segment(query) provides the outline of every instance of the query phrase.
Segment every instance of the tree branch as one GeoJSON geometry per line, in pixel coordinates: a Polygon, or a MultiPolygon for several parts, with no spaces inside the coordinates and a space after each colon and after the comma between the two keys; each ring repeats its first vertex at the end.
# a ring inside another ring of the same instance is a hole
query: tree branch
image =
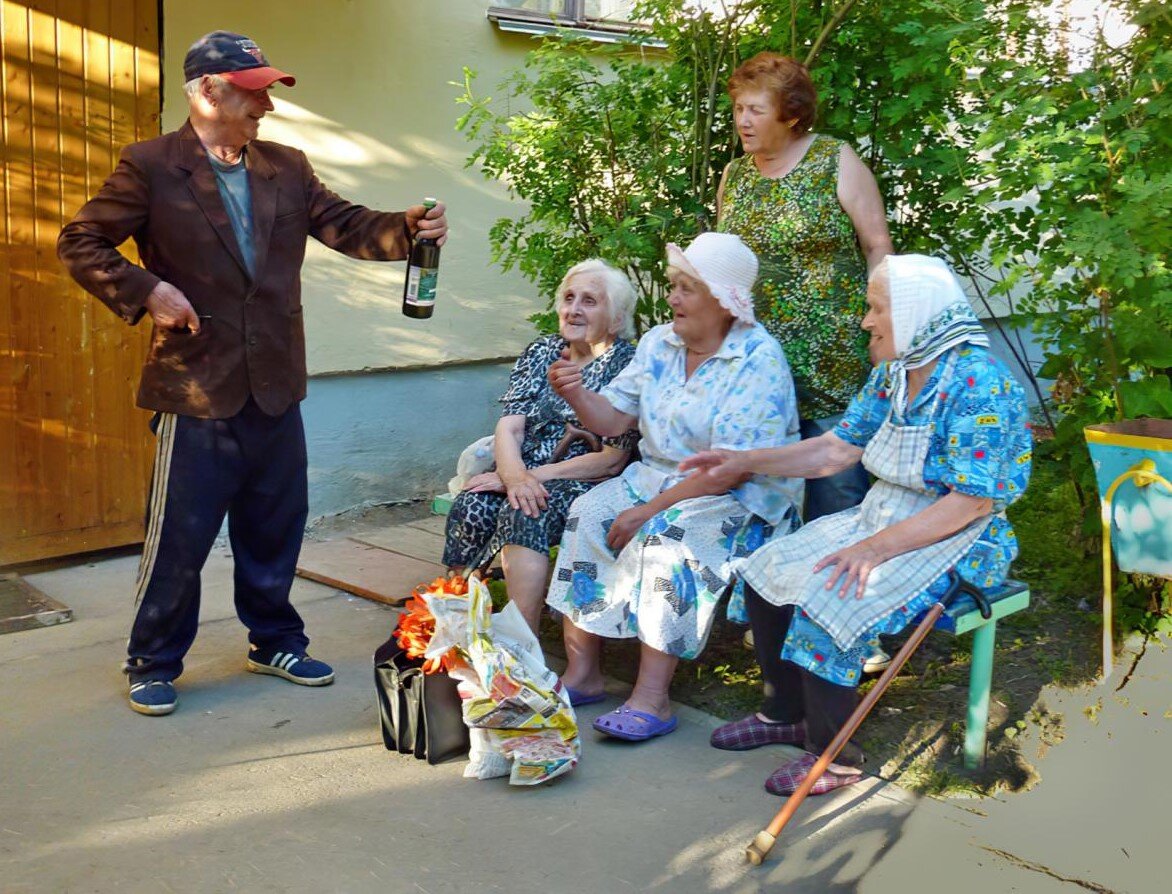
{"type": "Polygon", "coordinates": [[[840,25],[850,11],[856,4],[858,0],[844,0],[841,6],[837,8],[831,18],[821,30],[804,61],[804,65],[809,68],[817,57],[826,41],[840,25]]]}

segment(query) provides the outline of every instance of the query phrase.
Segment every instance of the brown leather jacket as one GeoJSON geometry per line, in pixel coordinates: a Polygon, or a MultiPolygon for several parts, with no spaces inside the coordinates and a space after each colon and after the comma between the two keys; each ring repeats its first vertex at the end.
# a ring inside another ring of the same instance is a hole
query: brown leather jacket
{"type": "Polygon", "coordinates": [[[397,261],[407,256],[410,241],[403,212],[380,213],[345,201],[319,182],[303,152],[273,142],[253,141],[247,148],[257,272],[249,277],[204,149],[189,122],[178,131],[126,147],[113,174],[60,233],[57,253],[72,277],[132,325],[143,316],[147,297],[161,279],[180,289],[203,320],[199,335],[155,328],[141,378],[137,403],[142,408],[206,418],[227,418],[241,410],[250,393],[263,411],[275,416],[306,395],[306,373],[300,275],[308,235],[354,258],[397,261]],[[135,240],[144,266],[132,265],[116,248],[129,237],[135,240]]]}

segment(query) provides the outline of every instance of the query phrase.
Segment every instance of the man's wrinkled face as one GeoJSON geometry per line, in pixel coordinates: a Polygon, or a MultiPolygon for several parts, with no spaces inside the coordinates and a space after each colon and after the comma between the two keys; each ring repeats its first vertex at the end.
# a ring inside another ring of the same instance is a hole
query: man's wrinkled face
{"type": "Polygon", "coordinates": [[[233,144],[242,146],[257,138],[261,118],[274,108],[269,93],[269,88],[254,90],[243,89],[225,81],[213,94],[219,122],[225,137],[233,144]]]}

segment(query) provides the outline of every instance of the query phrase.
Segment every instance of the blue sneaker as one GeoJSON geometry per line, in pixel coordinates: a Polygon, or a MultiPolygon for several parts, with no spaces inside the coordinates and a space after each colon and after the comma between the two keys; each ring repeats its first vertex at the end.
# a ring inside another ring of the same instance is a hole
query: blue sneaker
{"type": "Polygon", "coordinates": [[[131,682],[129,690],[129,705],[135,711],[143,715],[157,716],[169,714],[175,709],[177,702],[177,696],[175,688],[170,681],[156,681],[149,681],[131,682]]]}
{"type": "Polygon", "coordinates": [[[334,682],[334,670],[327,664],[312,658],[306,654],[270,649],[254,649],[249,654],[247,660],[247,669],[251,672],[279,676],[294,683],[309,686],[323,686],[334,682]]]}

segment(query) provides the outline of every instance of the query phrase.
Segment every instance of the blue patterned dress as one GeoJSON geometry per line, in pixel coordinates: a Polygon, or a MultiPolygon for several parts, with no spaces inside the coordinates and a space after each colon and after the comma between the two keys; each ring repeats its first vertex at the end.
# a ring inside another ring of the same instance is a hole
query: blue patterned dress
{"type": "MultiPolygon", "coordinates": [[[[559,542],[568,509],[573,500],[593,487],[596,482],[562,478],[544,482],[549,496],[546,508],[535,519],[511,508],[504,493],[462,491],[456,498],[447,518],[443,563],[450,568],[486,563],[508,544],[547,554],[559,542]]],[[[514,364],[506,393],[500,398],[503,416],[525,416],[524,434],[520,452],[527,470],[549,464],[568,424],[582,427],[568,404],[555,393],[546,376],[549,369],[569,343],[559,335],[545,335],[532,342],[514,364]]],[[[608,350],[581,367],[585,387],[598,389],[610,382],[632,359],[636,350],[630,342],[619,338],[608,350]]],[[[602,438],[602,443],[630,453],[638,434],[633,430],[615,438],[602,438]]],[[[575,458],[588,452],[588,446],[580,440],[571,444],[563,459],[575,458]]]]}
{"type": "MultiPolygon", "coordinates": [[[[901,421],[914,425],[927,419],[933,402],[939,401],[923,477],[925,485],[942,495],[953,491],[993,500],[993,514],[974,544],[955,567],[961,577],[982,589],[1002,584],[1018,551],[1014,532],[1003,511],[1024,493],[1031,469],[1032,441],[1028,426],[1028,410],[1023,391],[1005,365],[985,348],[968,345],[955,349],[956,363],[949,381],[940,381],[949,354],[941,355],[934,370],[901,421]]],[[[895,634],[938,600],[948,585],[944,574],[923,592],[866,631],[849,649],[840,649],[829,635],[798,608],[782,649],[782,657],[838,685],[855,686],[860,682],[862,662],[878,645],[878,634],[895,634]]],[[[835,435],[858,447],[865,447],[886,419],[890,408],[886,363],[877,366],[835,430],[835,435]]]]}
{"type": "Polygon", "coordinates": [[[619,411],[639,418],[641,461],[630,464],[622,475],[578,498],[570,509],[547,602],[581,629],[609,638],[636,637],[662,652],[693,659],[704,647],[719,599],[732,578],[731,563],[762,545],[777,525],[786,532],[796,520],[803,482],[756,475],[728,493],[683,500],[651,518],[616,556],[604,542],[617,514],[648,501],[683,480],[677,464],[698,451],[716,448],[739,450],[785,445],[798,439],[798,423],[792,378],[780,345],[760,325],[735,323],[717,352],[686,377],[686,346],[669,324],[653,328],[641,338],[633,362],[600,392],[619,411]]]}

